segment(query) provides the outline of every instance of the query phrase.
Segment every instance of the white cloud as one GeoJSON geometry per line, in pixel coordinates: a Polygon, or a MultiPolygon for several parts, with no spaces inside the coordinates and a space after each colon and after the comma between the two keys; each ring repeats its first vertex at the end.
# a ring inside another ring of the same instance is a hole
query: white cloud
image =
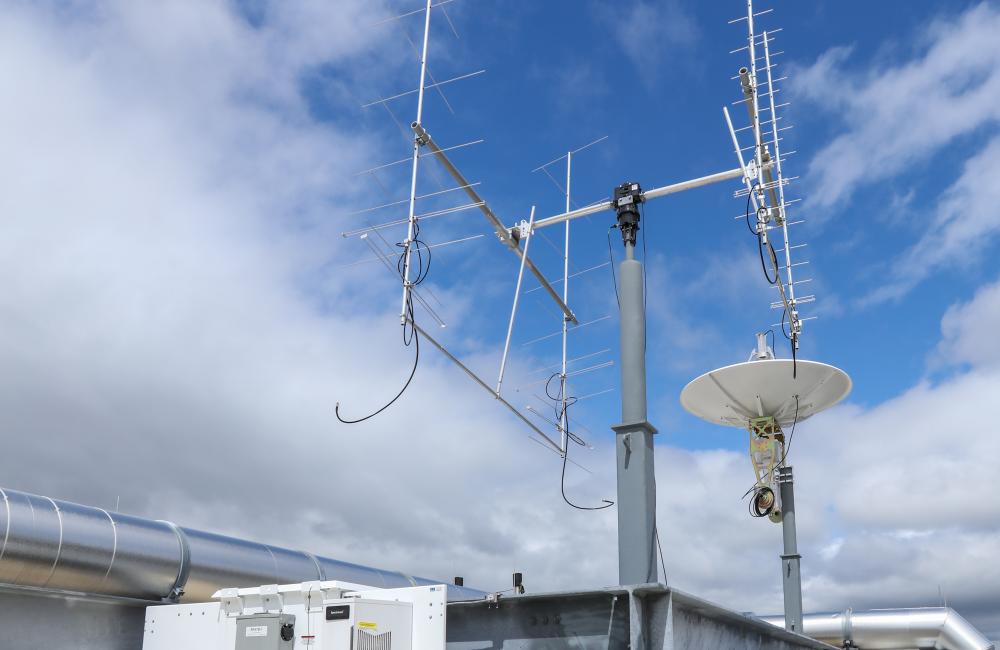
{"type": "Polygon", "coordinates": [[[1000,367],[1000,340],[996,335],[1000,320],[1000,281],[992,284],[981,287],[970,301],[952,306],[946,311],[941,324],[942,340],[938,347],[939,363],[954,365],[968,364],[979,368],[993,368],[1000,367]]]}
{"type": "Polygon", "coordinates": [[[599,4],[596,8],[597,19],[611,26],[617,43],[637,68],[642,82],[648,86],[654,84],[660,79],[661,71],[668,61],[691,58],[683,49],[693,47],[699,39],[700,31],[695,20],[679,0],[636,0],[624,6],[599,4]]]}
{"type": "Polygon", "coordinates": [[[864,305],[900,297],[920,282],[940,269],[957,267],[966,270],[976,264],[1000,231],[1000,186],[994,181],[1000,174],[1000,136],[991,139],[982,150],[965,162],[961,176],[941,195],[935,208],[933,220],[924,226],[922,235],[894,261],[889,278],[875,291],[863,298],[864,305]]]}
{"type": "Polygon", "coordinates": [[[1000,112],[996,99],[1000,92],[1000,44],[995,36],[1000,27],[1000,11],[985,2],[952,19],[935,22],[924,36],[925,49],[911,60],[865,73],[853,73],[843,70],[853,49],[845,47],[832,48],[811,66],[794,70],[794,93],[841,118],[847,129],[817,153],[809,165],[810,203],[821,210],[843,203],[861,186],[884,180],[930,157],[960,136],[997,122],[1000,112]]]}
{"type": "MultiPolygon", "coordinates": [[[[808,167],[809,204],[815,215],[828,216],[836,209],[842,212],[857,189],[887,180],[948,152],[947,147],[966,135],[993,131],[1000,116],[1000,42],[994,37],[1000,28],[1000,10],[986,2],[934,23],[922,34],[920,51],[910,59],[866,72],[845,71],[854,48],[836,46],[820,56],[813,65],[794,70],[792,91],[797,95],[843,121],[843,131],[817,153],[808,167]]],[[[1000,226],[995,208],[999,191],[992,181],[1000,171],[1000,138],[994,137],[962,166],[962,173],[935,202],[929,223],[920,224],[921,236],[891,263],[878,289],[860,299],[861,306],[899,298],[937,270],[975,265],[1000,226]]],[[[915,222],[925,217],[913,209],[913,187],[899,200],[898,194],[882,207],[891,214],[876,216],[886,223],[915,222]]],[[[936,161],[937,177],[950,178],[948,167],[936,161]]]]}

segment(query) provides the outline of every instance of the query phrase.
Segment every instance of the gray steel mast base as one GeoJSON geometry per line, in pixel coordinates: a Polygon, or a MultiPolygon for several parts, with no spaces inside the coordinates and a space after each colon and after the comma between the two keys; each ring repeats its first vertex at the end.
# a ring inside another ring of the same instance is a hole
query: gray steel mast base
{"type": "Polygon", "coordinates": [[[799,555],[797,549],[793,479],[793,471],[791,465],[778,468],[778,478],[782,511],[783,552],[781,556],[782,564],[782,577],[785,617],[785,629],[801,633],[802,629],[803,612],[799,555]]]}
{"type": "Polygon", "coordinates": [[[789,650],[800,648],[834,650],[833,646],[776,627],[757,618],[732,611],[682,592],[656,584],[650,584],[571,592],[533,594],[500,599],[494,603],[481,601],[451,602],[447,608],[447,650],[478,648],[489,650],[789,650]]]}
{"type": "Polygon", "coordinates": [[[644,277],[642,264],[634,258],[635,233],[638,228],[638,212],[635,203],[629,202],[619,206],[619,221],[625,248],[625,258],[620,265],[620,285],[618,295],[620,314],[621,424],[612,427],[616,434],[619,580],[622,585],[653,583],[658,581],[656,558],[656,504],[653,435],[657,430],[647,421],[647,395],[645,357],[646,349],[644,277]],[[623,218],[623,212],[635,218],[631,223],[623,218]]]}

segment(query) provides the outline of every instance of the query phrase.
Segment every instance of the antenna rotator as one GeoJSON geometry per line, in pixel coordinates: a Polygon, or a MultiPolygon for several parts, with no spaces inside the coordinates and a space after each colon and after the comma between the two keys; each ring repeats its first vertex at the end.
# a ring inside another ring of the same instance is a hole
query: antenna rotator
{"type": "Polygon", "coordinates": [[[639,182],[626,182],[614,188],[613,199],[614,209],[616,210],[618,226],[621,232],[624,244],[635,246],[639,225],[640,215],[638,205],[645,201],[639,182]]]}

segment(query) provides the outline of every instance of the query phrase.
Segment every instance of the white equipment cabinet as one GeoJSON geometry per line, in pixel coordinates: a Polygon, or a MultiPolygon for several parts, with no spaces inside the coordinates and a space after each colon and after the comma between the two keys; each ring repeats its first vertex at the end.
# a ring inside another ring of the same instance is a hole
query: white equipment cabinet
{"type": "Polygon", "coordinates": [[[224,589],[213,594],[217,601],[208,603],[150,606],[146,612],[142,650],[445,650],[447,586],[443,585],[390,589],[379,589],[337,581],[317,582],[288,585],[272,585],[243,589],[224,589]]]}

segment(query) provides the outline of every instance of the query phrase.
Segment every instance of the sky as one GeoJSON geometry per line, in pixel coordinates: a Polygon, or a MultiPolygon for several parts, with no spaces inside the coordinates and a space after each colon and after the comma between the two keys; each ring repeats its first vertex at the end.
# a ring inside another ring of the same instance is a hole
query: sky
{"type": "MultiPolygon", "coordinates": [[[[498,591],[520,570],[529,591],[597,587],[617,583],[616,511],[574,511],[560,496],[560,458],[530,439],[531,431],[425,342],[413,383],[393,407],[360,425],[341,425],[333,413],[360,418],[392,398],[411,372],[414,348],[401,345],[399,279],[376,260],[365,241],[342,233],[406,217],[405,205],[361,212],[408,197],[408,165],[358,173],[409,156],[415,94],[363,108],[369,102],[417,88],[422,15],[383,20],[419,8],[419,2],[263,0],[162,3],[80,0],[0,4],[0,76],[7,90],[0,114],[0,422],[4,432],[0,485],[350,560],[498,591]]],[[[1000,241],[1000,4],[911,2],[776,3],[760,27],[774,30],[783,121],[794,128],[782,132],[793,217],[798,279],[817,302],[806,306],[800,356],[844,368],[855,384],[846,402],[797,426],[793,451],[805,608],[809,611],[950,604],[992,639],[1000,638],[1000,444],[992,408],[1000,389],[1000,241]]],[[[564,209],[565,162],[532,169],[602,137],[607,139],[573,156],[570,195],[575,206],[598,201],[626,179],[650,188],[736,167],[721,108],[728,105],[742,126],[736,70],[745,63],[739,3],[627,0],[620,3],[457,0],[431,12],[429,70],[436,81],[486,71],[427,91],[422,123],[442,147],[481,141],[448,154],[506,224],[564,209]]],[[[780,527],[749,517],[741,496],[753,480],[743,432],[698,421],[677,400],[685,383],[710,369],[746,360],[757,333],[778,322],[733,182],[652,201],[645,208],[640,245],[647,268],[649,419],[656,427],[658,519],[669,585],[741,611],[780,612],[780,527]]],[[[568,339],[574,370],[570,393],[583,398],[571,411],[575,431],[593,448],[572,447],[566,494],[583,506],[615,498],[613,423],[619,421],[616,306],[609,254],[609,213],[572,224],[570,303],[584,325],[568,339]]],[[[478,210],[463,210],[422,220],[421,238],[437,247],[421,292],[448,327],[417,306],[418,320],[490,384],[497,375],[517,274],[517,258],[502,249],[478,210]]],[[[543,383],[560,356],[560,316],[541,290],[522,294],[504,395],[530,418],[551,414],[543,383]]],[[[532,257],[550,280],[561,277],[562,229],[551,228],[532,242],[532,257]]],[[[422,196],[455,187],[434,160],[424,157],[417,187],[422,196]]],[[[466,204],[456,191],[419,200],[418,213],[466,204]]],[[[397,225],[370,233],[372,244],[390,252],[406,233],[397,225]]],[[[788,357],[787,343],[777,330],[776,353],[788,357]]],[[[610,251],[618,261],[622,247],[612,231],[610,251]]]]}

